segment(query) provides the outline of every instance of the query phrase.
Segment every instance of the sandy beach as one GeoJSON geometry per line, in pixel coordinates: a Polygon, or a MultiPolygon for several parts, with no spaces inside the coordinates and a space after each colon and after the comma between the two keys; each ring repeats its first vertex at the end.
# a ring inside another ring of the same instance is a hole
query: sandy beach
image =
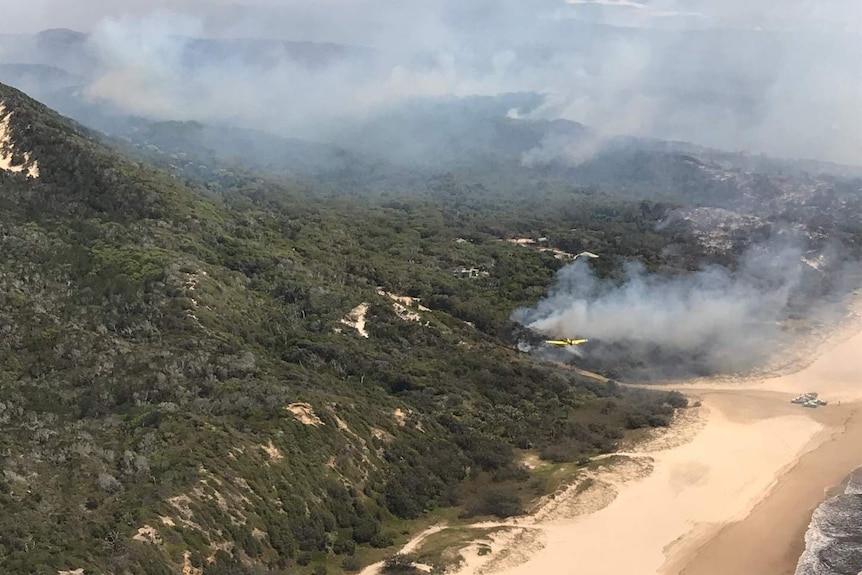
{"type": "Polygon", "coordinates": [[[608,467],[591,473],[589,489],[573,486],[548,502],[533,516],[509,522],[477,525],[488,527],[510,527],[489,537],[491,553],[476,553],[477,548],[466,548],[459,575],[640,575],[791,575],[804,546],[804,534],[813,511],[829,490],[839,485],[862,460],[862,324],[856,322],[837,330],[835,336],[795,372],[769,378],[706,380],[672,387],[702,401],[702,407],[691,409],[660,442],[644,444],[614,460],[608,467]],[[792,396],[814,390],[830,404],[815,410],[789,403],[792,396]]]}

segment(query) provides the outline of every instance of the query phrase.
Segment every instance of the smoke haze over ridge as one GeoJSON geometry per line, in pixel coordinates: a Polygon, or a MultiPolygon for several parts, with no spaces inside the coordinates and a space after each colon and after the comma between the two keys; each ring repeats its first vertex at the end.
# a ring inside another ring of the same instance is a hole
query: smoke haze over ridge
{"type": "MultiPolygon", "coordinates": [[[[720,266],[709,266],[691,274],[668,276],[648,272],[637,262],[626,263],[621,283],[597,278],[585,260],[578,260],[560,270],[548,295],[533,307],[516,310],[511,319],[551,337],[588,337],[600,345],[586,351],[584,356],[600,364],[606,361],[612,366],[627,362],[626,368],[641,378],[672,377],[680,375],[743,372],[763,365],[787,340],[781,326],[797,298],[818,289],[805,275],[818,276],[802,261],[803,251],[797,244],[772,242],[753,246],[744,254],[737,269],[732,271],[720,266]]],[[[838,274],[849,276],[855,265],[843,264],[847,267],[838,274]]],[[[817,308],[826,311],[829,304],[823,303],[817,308]]],[[[816,306],[807,299],[807,307],[816,306]]]]}
{"type": "MultiPolygon", "coordinates": [[[[105,9],[101,3],[36,0],[27,4],[3,2],[3,33],[28,32],[54,26],[68,26],[89,32],[84,52],[91,60],[85,94],[130,112],[158,119],[187,119],[233,123],[316,140],[332,139],[343,122],[360,119],[412,98],[532,92],[544,94],[544,104],[522,115],[528,118],[569,119],[592,127],[600,137],[587,150],[600,145],[602,137],[621,134],[687,141],[723,148],[862,165],[862,4],[848,0],[816,4],[803,0],[775,1],[661,0],[650,2],[475,1],[468,2],[418,0],[408,3],[382,0],[215,2],[127,2],[105,9]],[[261,38],[335,43],[346,48],[311,66],[274,45],[261,49],[265,57],[255,62],[223,54],[205,59],[206,48],[192,38],[261,38]]],[[[583,156],[582,143],[553,140],[527,155],[527,162],[576,161],[583,156]]],[[[15,41],[0,42],[0,61],[15,62],[29,57],[14,50],[15,41]]]]}

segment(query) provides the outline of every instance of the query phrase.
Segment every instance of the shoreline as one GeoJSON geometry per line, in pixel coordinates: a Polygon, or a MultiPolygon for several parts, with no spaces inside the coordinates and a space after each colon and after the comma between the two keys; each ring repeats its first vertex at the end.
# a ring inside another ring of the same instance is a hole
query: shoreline
{"type": "Polygon", "coordinates": [[[490,559],[466,548],[458,575],[543,575],[547,573],[581,575],[655,574],[666,575],[724,575],[732,573],[759,575],[792,575],[805,546],[804,537],[814,510],[862,464],[862,331],[858,319],[836,326],[832,336],[818,344],[816,354],[805,345],[797,369],[760,377],[711,379],[651,387],[676,390],[702,401],[701,425],[688,441],[673,441],[680,431],[671,429],[669,442],[661,449],[641,454],[650,458],[650,469],[631,480],[604,478],[611,492],[598,509],[582,509],[576,484],[560,496],[553,506],[564,512],[523,518],[510,527],[529,530],[529,546],[510,533],[499,536],[490,559]],[[810,410],[790,403],[792,396],[814,390],[831,404],[810,410]]]}
{"type": "Polygon", "coordinates": [[[743,519],[725,524],[709,535],[674,553],[660,573],[664,575],[722,575],[728,573],[760,573],[773,575],[794,575],[799,558],[805,549],[804,537],[815,509],[848,482],[849,475],[862,464],[862,454],[856,450],[862,441],[862,403],[852,403],[829,415],[829,419],[846,417],[846,426],[839,421],[832,421],[811,441],[812,445],[787,469],[778,477],[774,484],[743,519]]]}

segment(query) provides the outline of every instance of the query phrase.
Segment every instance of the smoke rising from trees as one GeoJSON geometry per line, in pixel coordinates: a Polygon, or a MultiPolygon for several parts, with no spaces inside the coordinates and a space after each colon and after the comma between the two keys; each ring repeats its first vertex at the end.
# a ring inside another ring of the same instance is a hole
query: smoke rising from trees
{"type": "Polygon", "coordinates": [[[553,337],[588,337],[592,343],[582,353],[582,358],[607,367],[620,368],[642,378],[743,371],[759,366],[784,342],[780,322],[786,319],[794,301],[817,287],[820,274],[803,262],[802,251],[795,246],[767,244],[750,248],[734,271],[718,266],[707,267],[695,273],[677,276],[648,273],[639,263],[629,263],[624,268],[621,282],[597,278],[586,261],[579,260],[563,268],[549,294],[534,307],[518,309],[512,316],[515,321],[553,337]]]}

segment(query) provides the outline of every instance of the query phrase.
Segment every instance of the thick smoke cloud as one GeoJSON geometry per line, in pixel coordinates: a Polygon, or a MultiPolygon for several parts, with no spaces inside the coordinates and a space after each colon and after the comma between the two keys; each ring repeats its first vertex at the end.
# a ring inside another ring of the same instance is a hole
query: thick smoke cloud
{"type": "Polygon", "coordinates": [[[626,265],[621,283],[597,278],[586,261],[578,260],[561,270],[549,295],[534,307],[516,310],[513,320],[552,337],[586,337],[595,341],[584,349],[582,358],[605,368],[614,367],[644,378],[747,370],[760,365],[782,344],[780,322],[786,318],[792,302],[811,287],[810,280],[820,275],[802,262],[802,252],[796,247],[767,245],[751,248],[734,272],[714,265],[692,274],[671,277],[648,273],[637,262],[626,265]]]}
{"type": "MultiPolygon", "coordinates": [[[[606,137],[622,134],[688,141],[723,148],[862,164],[862,4],[854,0],[833,0],[829,2],[754,0],[569,0],[472,0],[467,2],[452,0],[304,0],[240,2],[204,2],[200,0],[116,3],[103,12],[103,3],[36,0],[2,7],[4,31],[32,31],[35,26],[75,26],[92,33],[87,54],[96,63],[88,80],[88,96],[149,117],[229,122],[320,140],[334,138],[343,122],[362,119],[393,104],[414,98],[532,92],[545,95],[544,105],[526,114],[527,118],[567,118],[592,127],[597,137],[585,149],[582,142],[548,141],[523,159],[532,164],[552,161],[579,162],[606,137]],[[188,53],[196,49],[189,37],[270,38],[335,43],[349,48],[314,67],[274,48],[258,63],[228,55],[190,63],[188,53]]],[[[8,60],[9,50],[0,50],[0,60],[8,60]]]]}
{"type": "MultiPolygon", "coordinates": [[[[190,119],[259,128],[290,136],[321,140],[331,139],[345,123],[359,121],[388,106],[415,98],[496,94],[504,89],[492,79],[502,64],[491,58],[491,70],[478,70],[486,63],[477,55],[468,65],[478,69],[464,70],[465,60],[470,59],[469,48],[457,49],[444,29],[409,35],[408,14],[402,9],[384,19],[364,17],[381,37],[369,36],[370,45],[381,44],[382,48],[351,45],[293,45],[240,43],[247,49],[236,54],[197,41],[207,27],[202,21],[163,12],[138,19],[109,19],[96,24],[87,46],[99,63],[85,92],[94,100],[107,102],[135,114],[158,119],[190,119]],[[401,24],[401,34],[395,34],[397,18],[401,24]]],[[[259,31],[234,23],[233,34],[241,38],[256,37],[259,31]]],[[[325,39],[333,35],[319,31],[312,36],[325,39]]],[[[296,16],[302,21],[315,20],[299,12],[296,16]]],[[[438,15],[429,10],[428,17],[435,22],[438,15]]],[[[353,35],[346,35],[339,40],[350,40],[353,35]]]]}
{"type": "MultiPolygon", "coordinates": [[[[862,94],[862,3],[843,1],[817,4],[800,0],[781,2],[731,0],[727,2],[663,2],[653,7],[669,13],[689,7],[698,15],[666,19],[663,32],[649,31],[645,9],[629,15],[628,22],[643,33],[614,38],[604,43],[597,67],[586,74],[585,82],[557,89],[539,116],[585,119],[605,135],[626,134],[689,141],[731,150],[750,150],[791,157],[813,157],[855,164],[862,162],[862,108],[856,104],[862,94]]],[[[566,161],[566,146],[554,145],[546,147],[560,151],[560,160],[566,161]]]]}

